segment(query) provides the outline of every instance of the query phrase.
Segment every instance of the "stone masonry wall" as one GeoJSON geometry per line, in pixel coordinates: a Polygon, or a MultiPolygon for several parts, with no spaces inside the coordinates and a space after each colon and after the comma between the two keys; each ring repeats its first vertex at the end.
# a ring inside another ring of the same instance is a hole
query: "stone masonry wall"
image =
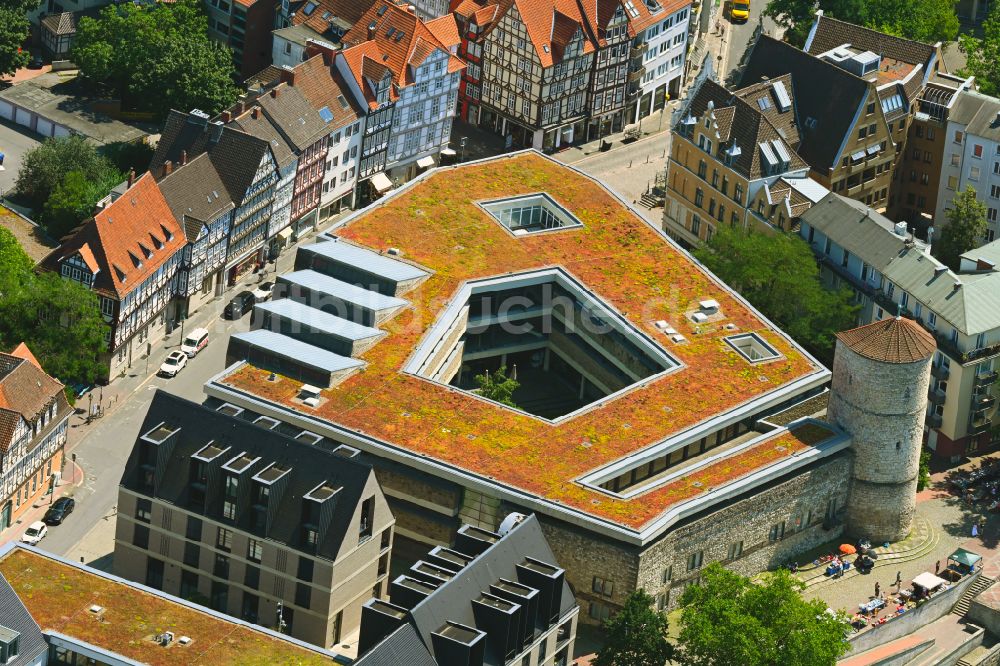
{"type": "Polygon", "coordinates": [[[843,453],[823,462],[803,473],[672,530],[644,550],[603,539],[579,528],[539,516],[544,533],[581,606],[581,622],[594,624],[604,607],[616,611],[635,587],[641,587],[656,598],[662,608],[675,607],[684,587],[697,579],[701,568],[715,561],[724,562],[726,567],[745,575],[752,575],[790,561],[798,554],[837,537],[842,529],[838,526],[829,530],[822,527],[831,500],[838,507],[843,506],[851,465],[851,454],[843,453]],[[700,564],[688,572],[687,565],[691,554],[702,552],[700,564]],[[735,559],[730,559],[730,547],[741,542],[743,547],[735,559]],[[783,524],[783,532],[772,541],[772,528],[783,524]]]}
{"type": "Polygon", "coordinates": [[[852,435],[855,462],[846,521],[849,533],[867,537],[876,542],[897,541],[909,533],[915,508],[915,495],[930,374],[930,357],[918,363],[899,364],[876,362],[861,356],[838,341],[827,417],[852,435]]]}

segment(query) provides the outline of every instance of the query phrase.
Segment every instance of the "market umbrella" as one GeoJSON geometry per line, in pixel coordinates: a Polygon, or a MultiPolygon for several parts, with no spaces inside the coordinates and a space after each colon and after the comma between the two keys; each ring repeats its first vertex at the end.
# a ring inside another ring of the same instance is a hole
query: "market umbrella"
{"type": "Polygon", "coordinates": [[[846,544],[840,545],[839,550],[842,554],[847,555],[855,554],[857,551],[854,545],[844,543],[846,544]]]}

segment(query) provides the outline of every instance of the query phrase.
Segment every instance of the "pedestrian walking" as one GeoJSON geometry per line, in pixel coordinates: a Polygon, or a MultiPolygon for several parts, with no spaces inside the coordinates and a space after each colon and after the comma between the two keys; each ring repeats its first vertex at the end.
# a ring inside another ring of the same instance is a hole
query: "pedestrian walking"
{"type": "Polygon", "coordinates": [[[877,581],[875,584],[875,597],[878,598],[880,597],[880,585],[877,581]]]}
{"type": "Polygon", "coordinates": [[[979,527],[977,523],[974,523],[972,527],[972,537],[978,537],[979,535],[979,527]]]}
{"type": "Polygon", "coordinates": [[[935,574],[938,574],[940,570],[940,561],[937,561],[935,567],[935,574]]]}
{"type": "Polygon", "coordinates": [[[897,571],[896,577],[895,580],[895,585],[897,589],[897,593],[898,593],[901,585],[901,571],[897,571]]]}

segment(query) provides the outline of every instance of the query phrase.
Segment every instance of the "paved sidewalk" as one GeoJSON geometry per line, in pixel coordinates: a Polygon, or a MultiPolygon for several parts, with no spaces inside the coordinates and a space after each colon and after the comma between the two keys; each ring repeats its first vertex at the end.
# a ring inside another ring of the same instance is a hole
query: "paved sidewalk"
{"type": "Polygon", "coordinates": [[[63,471],[65,475],[59,485],[55,488],[53,493],[41,496],[29,509],[22,514],[12,523],[10,528],[0,534],[0,545],[19,540],[27,526],[42,519],[51,504],[57,499],[64,496],[73,496],[75,490],[84,482],[85,476],[83,469],[69,458],[67,452],[67,460],[63,471]]]}

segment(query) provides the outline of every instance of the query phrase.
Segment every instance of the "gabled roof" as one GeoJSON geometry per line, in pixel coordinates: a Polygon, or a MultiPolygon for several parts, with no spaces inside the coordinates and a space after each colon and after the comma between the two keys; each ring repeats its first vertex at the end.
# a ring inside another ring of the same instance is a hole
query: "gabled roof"
{"type": "Polygon", "coordinates": [[[320,46],[307,45],[307,49],[316,49],[318,52],[293,68],[294,78],[291,84],[300,91],[314,108],[321,110],[325,108],[332,114],[333,120],[331,124],[333,128],[343,127],[354,123],[365,112],[356,105],[354,97],[349,91],[347,85],[333,64],[333,51],[323,52],[320,46]]]}
{"type": "Polygon", "coordinates": [[[846,44],[880,55],[883,59],[887,58],[912,65],[923,65],[925,71],[929,71],[937,53],[937,48],[933,45],[888,34],[846,22],[826,15],[819,9],[813,28],[811,39],[805,48],[810,54],[817,55],[846,44]]]}
{"type": "MultiPolygon", "coordinates": [[[[274,515],[278,516],[267,533],[267,538],[297,548],[302,549],[300,522],[302,497],[322,484],[339,489],[335,496],[329,526],[317,547],[316,554],[327,559],[335,559],[343,539],[351,533],[350,526],[373,471],[369,465],[337,455],[328,449],[298,441],[276,430],[272,430],[157,390],[151,402],[139,432],[139,437],[163,424],[180,430],[170,438],[174,445],[155,497],[178,506],[186,505],[191,457],[211,442],[219,448],[228,448],[227,460],[246,452],[252,458],[261,458],[246,473],[252,476],[272,464],[288,471],[287,483],[274,515]]],[[[121,478],[121,486],[142,492],[138,475],[143,440],[138,438],[130,453],[121,478]]],[[[236,526],[248,532],[253,532],[251,511],[236,526]]],[[[352,534],[357,541],[356,527],[352,534]]]]}
{"type": "Polygon", "coordinates": [[[739,148],[739,153],[731,167],[749,179],[756,179],[764,175],[761,160],[761,144],[773,145],[777,141],[791,157],[785,172],[808,167],[791,146],[761,112],[756,104],[751,104],[710,79],[706,79],[693,93],[680,122],[689,114],[697,119],[703,118],[711,105],[715,118],[715,126],[718,136],[713,143],[713,156],[723,160],[723,152],[735,145],[739,148]]]}
{"type": "MultiPolygon", "coordinates": [[[[566,48],[574,37],[579,34],[582,40],[583,52],[590,53],[596,50],[597,46],[588,21],[580,5],[573,0],[513,0],[512,6],[516,7],[537,56],[543,67],[549,67],[561,61],[566,48]]],[[[502,12],[510,11],[508,6],[502,12]]]]}
{"type": "Polygon", "coordinates": [[[187,114],[171,109],[150,165],[150,172],[163,176],[163,165],[168,160],[178,164],[184,155],[189,160],[204,152],[208,153],[234,204],[241,205],[261,163],[270,150],[269,142],[251,135],[235,127],[223,125],[222,121],[209,121],[208,116],[200,111],[187,114]]]}
{"type": "Polygon", "coordinates": [[[301,153],[328,134],[334,127],[331,121],[324,120],[318,111],[305,96],[301,90],[286,83],[281,83],[255,99],[254,103],[261,108],[274,127],[283,135],[296,153],[301,153]]]}
{"type": "Polygon", "coordinates": [[[821,172],[836,166],[845,137],[852,131],[855,112],[866,98],[870,83],[839,67],[766,35],[761,35],[753,47],[738,89],[760,82],[762,77],[775,78],[787,74],[791,76],[792,89],[788,91],[792,97],[798,121],[800,143],[796,150],[807,163],[821,172]]]}
{"type": "Polygon", "coordinates": [[[976,91],[965,90],[959,93],[948,116],[948,120],[958,124],[965,125],[965,133],[972,135],[1000,142],[1000,100],[976,91]]]}
{"type": "Polygon", "coordinates": [[[138,286],[184,246],[185,236],[151,173],[147,171],[119,197],[78,228],[62,245],[42,261],[42,267],[59,273],[61,260],[80,252],[83,256],[88,250],[99,267],[94,280],[94,288],[106,294],[122,298],[138,286]]]}
{"type": "Polygon", "coordinates": [[[426,28],[436,37],[439,42],[449,49],[457,47],[461,41],[457,22],[454,14],[446,14],[446,15],[436,18],[425,23],[426,28]]]}
{"type": "MultiPolygon", "coordinates": [[[[449,56],[447,72],[454,72],[464,68],[464,63],[450,52],[450,48],[439,40],[416,15],[386,0],[378,0],[342,39],[345,46],[370,45],[364,56],[387,67],[392,73],[394,86],[403,87],[413,82],[411,67],[418,67],[435,49],[441,49],[449,56]]],[[[362,64],[357,57],[347,60],[351,70],[359,84],[364,88],[362,64]]]]}
{"type": "Polygon", "coordinates": [[[318,34],[325,37],[334,33],[343,33],[360,21],[364,13],[371,7],[373,0],[299,0],[290,4],[291,13],[291,25],[296,26],[307,26],[318,34]]]}
{"type": "Polygon", "coordinates": [[[57,413],[64,414],[69,407],[63,392],[63,384],[45,373],[32,353],[25,344],[21,343],[10,354],[0,353],[0,454],[5,454],[12,441],[13,435],[18,423],[22,419],[30,424],[55,400],[57,404],[57,413]]]}
{"type": "Polygon", "coordinates": [[[58,36],[73,35],[76,33],[76,21],[73,13],[69,12],[63,12],[56,14],[51,14],[44,17],[41,21],[42,27],[54,35],[58,36]]]}
{"type": "MultiPolygon", "coordinates": [[[[274,120],[262,112],[257,102],[253,102],[251,107],[236,117],[230,122],[231,126],[268,143],[278,167],[283,168],[292,162],[296,156],[296,150],[279,128],[274,120]]],[[[267,97],[266,93],[261,98],[267,97]]]]}
{"type": "Polygon", "coordinates": [[[159,187],[176,220],[185,226],[186,236],[190,242],[196,240],[204,224],[212,221],[225,211],[235,206],[219,174],[207,153],[202,153],[184,165],[178,167],[159,182],[159,187]]]}
{"type": "Polygon", "coordinates": [[[794,147],[798,145],[800,140],[799,130],[796,120],[794,89],[791,74],[785,74],[780,76],[750,84],[738,90],[734,94],[740,97],[748,103],[756,107],[769,122],[774,126],[785,141],[794,147]],[[786,102],[792,102],[786,107],[782,105],[786,102]]]}
{"type": "Polygon", "coordinates": [[[916,363],[929,359],[936,351],[936,343],[932,335],[913,320],[901,317],[886,319],[836,334],[839,341],[856,353],[869,359],[885,363],[899,364],[916,363]]]}

